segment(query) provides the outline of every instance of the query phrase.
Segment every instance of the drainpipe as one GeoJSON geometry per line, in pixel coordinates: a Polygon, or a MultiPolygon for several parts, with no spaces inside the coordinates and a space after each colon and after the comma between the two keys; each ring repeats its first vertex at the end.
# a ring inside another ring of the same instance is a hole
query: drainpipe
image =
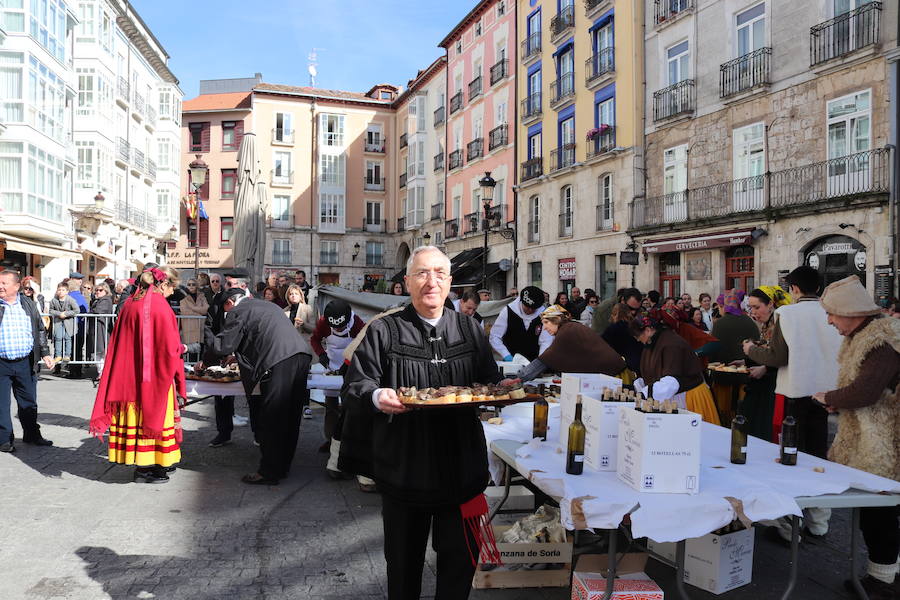
{"type": "MultiPolygon", "coordinates": [[[[516,133],[518,125],[518,98],[517,89],[519,82],[518,77],[513,77],[513,103],[513,118],[512,122],[514,142],[513,146],[512,179],[513,209],[514,217],[512,270],[513,274],[513,287],[518,290],[518,270],[519,266],[518,253],[518,178],[519,174],[517,161],[520,138],[516,133]]],[[[513,24],[514,32],[512,48],[512,68],[518,70],[518,1],[513,6],[513,24]]]]}
{"type": "Polygon", "coordinates": [[[310,205],[310,230],[309,237],[310,253],[309,257],[310,263],[308,276],[312,278],[314,271],[314,240],[316,228],[315,221],[315,208],[317,204],[317,184],[316,180],[317,146],[317,127],[316,100],[314,96],[310,105],[311,117],[311,135],[310,188],[311,192],[310,205]]]}

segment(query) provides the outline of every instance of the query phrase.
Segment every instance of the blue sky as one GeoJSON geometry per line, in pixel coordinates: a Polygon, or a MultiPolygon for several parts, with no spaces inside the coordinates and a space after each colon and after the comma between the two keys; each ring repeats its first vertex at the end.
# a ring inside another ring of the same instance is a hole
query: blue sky
{"type": "Polygon", "coordinates": [[[195,0],[187,4],[181,0],[132,0],[132,4],[171,56],[169,66],[179,79],[186,99],[197,96],[199,80],[250,76],[260,71],[265,82],[293,85],[308,85],[307,55],[314,48],[318,49],[318,87],[364,92],[377,83],[404,84],[444,52],[436,45],[475,6],[476,0],[317,0],[195,0]]]}

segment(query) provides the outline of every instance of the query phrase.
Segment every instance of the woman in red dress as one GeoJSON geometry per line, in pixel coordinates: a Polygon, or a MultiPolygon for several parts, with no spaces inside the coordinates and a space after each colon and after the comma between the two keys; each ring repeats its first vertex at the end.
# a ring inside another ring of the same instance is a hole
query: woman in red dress
{"type": "Polygon", "coordinates": [[[166,299],[177,288],[178,274],[173,268],[161,267],[143,271],[137,282],[137,290],[122,306],[109,341],[105,368],[102,374],[90,423],[91,434],[100,437],[109,429],[109,462],[136,466],[135,481],[164,484],[180,459],[180,444],[182,436],[176,396],[184,397],[186,393],[182,355],[183,349],[174,313],[166,299]]]}

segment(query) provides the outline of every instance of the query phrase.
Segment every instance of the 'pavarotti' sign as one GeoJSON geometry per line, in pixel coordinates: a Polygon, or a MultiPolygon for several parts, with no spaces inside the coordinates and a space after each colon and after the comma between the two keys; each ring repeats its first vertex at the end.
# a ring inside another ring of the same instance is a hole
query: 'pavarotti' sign
{"type": "Polygon", "coordinates": [[[656,242],[647,242],[642,247],[643,251],[647,253],[675,252],[696,250],[720,247],[728,247],[748,244],[751,240],[750,231],[723,233],[676,240],[663,240],[656,242]]]}

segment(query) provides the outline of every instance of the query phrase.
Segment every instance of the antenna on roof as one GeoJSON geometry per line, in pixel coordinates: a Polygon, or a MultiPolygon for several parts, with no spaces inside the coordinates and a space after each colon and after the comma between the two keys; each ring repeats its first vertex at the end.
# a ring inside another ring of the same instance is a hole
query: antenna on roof
{"type": "Polygon", "coordinates": [[[309,84],[312,88],[316,86],[316,78],[318,73],[317,66],[317,51],[322,49],[313,48],[308,55],[308,62],[309,84]]]}

